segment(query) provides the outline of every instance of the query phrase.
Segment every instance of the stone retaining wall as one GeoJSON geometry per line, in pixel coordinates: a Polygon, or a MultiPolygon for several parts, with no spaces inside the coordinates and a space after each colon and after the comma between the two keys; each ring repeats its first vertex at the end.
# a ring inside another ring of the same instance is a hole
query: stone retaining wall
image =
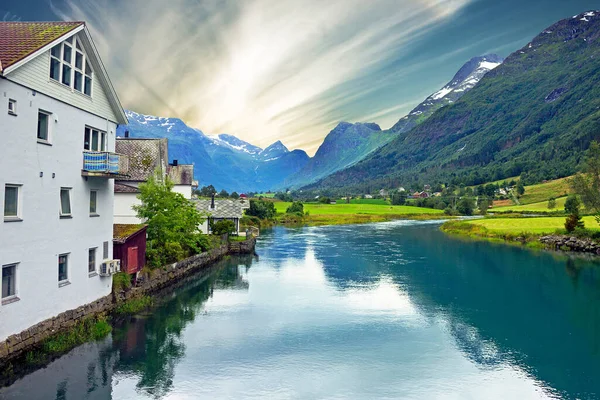
{"type": "Polygon", "coordinates": [[[561,235],[548,235],[540,238],[539,241],[553,250],[566,250],[578,252],[591,253],[600,255],[600,244],[597,243],[589,239],[581,239],[576,237],[561,235]]]}
{"type": "Polygon", "coordinates": [[[88,317],[101,315],[111,312],[120,304],[130,299],[150,294],[162,289],[199,270],[210,266],[221,259],[226,255],[233,254],[253,254],[256,242],[256,238],[250,238],[243,242],[233,242],[223,245],[208,252],[202,253],[153,271],[151,277],[144,280],[137,286],[129,290],[111,294],[86,305],[81,306],[76,309],[66,311],[52,318],[43,321],[17,334],[9,336],[6,340],[0,343],[0,366],[6,362],[19,357],[49,337],[61,331],[65,331],[88,317]]]}

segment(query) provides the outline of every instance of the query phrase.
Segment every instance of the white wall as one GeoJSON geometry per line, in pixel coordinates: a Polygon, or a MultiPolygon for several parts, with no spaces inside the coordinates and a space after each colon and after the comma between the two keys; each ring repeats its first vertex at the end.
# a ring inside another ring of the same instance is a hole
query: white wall
{"type": "Polygon", "coordinates": [[[111,292],[112,277],[88,276],[88,248],[97,247],[97,264],[102,260],[103,242],[109,241],[108,258],[112,258],[113,181],[105,178],[85,178],[81,176],[84,129],[86,125],[107,131],[108,151],[114,151],[116,124],[39,93],[34,96],[31,90],[5,79],[0,79],[0,178],[0,204],[4,204],[4,188],[7,183],[21,185],[22,222],[6,222],[0,218],[0,265],[18,263],[17,276],[17,294],[20,300],[13,303],[0,305],[0,341],[11,335],[62,312],[93,301],[111,292]],[[58,115],[58,123],[51,118],[51,146],[38,143],[36,136],[38,108],[58,115]],[[59,219],[60,187],[71,187],[72,219],[59,219]],[[69,253],[69,285],[58,288],[58,254],[69,253]],[[91,189],[98,189],[98,217],[89,217],[89,193],[91,189]],[[17,116],[7,115],[8,98],[17,100],[17,116]]]}
{"type": "Polygon", "coordinates": [[[136,215],[136,213],[133,209],[133,205],[141,205],[141,201],[137,197],[137,193],[114,193],[114,224],[139,224],[142,222],[136,215]]]}
{"type": "Polygon", "coordinates": [[[183,195],[186,199],[191,199],[192,197],[192,186],[190,185],[174,185],[173,190],[173,192],[179,193],[183,195]]]}
{"type": "MultiPolygon", "coordinates": [[[[30,88],[75,106],[91,113],[112,121],[117,121],[116,117],[112,109],[95,71],[94,72],[92,84],[92,97],[84,95],[62,84],[50,79],[49,75],[50,67],[50,49],[15,70],[8,75],[9,79],[30,88]]],[[[81,32],[76,35],[84,35],[81,32]]]]}

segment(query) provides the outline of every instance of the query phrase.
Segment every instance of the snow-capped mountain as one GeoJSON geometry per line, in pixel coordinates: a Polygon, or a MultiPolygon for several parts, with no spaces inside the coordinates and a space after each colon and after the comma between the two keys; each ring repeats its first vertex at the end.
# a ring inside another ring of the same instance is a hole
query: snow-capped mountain
{"type": "Polygon", "coordinates": [[[195,164],[194,173],[201,186],[212,184],[218,189],[241,192],[250,191],[266,191],[280,186],[287,177],[302,168],[310,158],[303,150],[289,151],[279,140],[264,150],[229,134],[206,135],[201,130],[189,127],[181,119],[160,117],[142,114],[131,111],[125,111],[130,123],[126,126],[119,126],[116,136],[123,137],[127,131],[130,138],[158,138],[167,137],[169,141],[169,161],[177,159],[180,164],[195,164]]]}
{"type": "Polygon", "coordinates": [[[428,97],[408,114],[399,120],[390,130],[400,133],[406,132],[422,122],[440,108],[456,101],[475,86],[488,72],[499,66],[503,62],[502,58],[494,54],[491,54],[479,57],[474,57],[462,66],[450,82],[438,91],[428,97]]]}

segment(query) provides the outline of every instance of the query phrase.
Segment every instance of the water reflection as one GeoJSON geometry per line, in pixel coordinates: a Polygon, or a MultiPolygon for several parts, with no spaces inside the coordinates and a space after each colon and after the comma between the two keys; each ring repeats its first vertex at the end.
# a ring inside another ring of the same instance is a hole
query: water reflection
{"type": "MultiPolygon", "coordinates": [[[[586,260],[555,257],[546,253],[535,254],[518,248],[457,240],[443,235],[432,225],[408,222],[386,224],[295,229],[278,228],[262,237],[259,246],[260,261],[249,258],[228,260],[212,273],[193,277],[165,296],[165,300],[151,313],[130,318],[114,327],[113,337],[97,345],[103,350],[88,349],[87,361],[73,358],[69,365],[79,365],[81,378],[73,376],[57,363],[45,368],[47,386],[64,398],[113,398],[118,399],[161,398],[352,398],[474,398],[478,399],[595,398],[600,394],[595,374],[600,368],[600,269],[586,260]]],[[[20,393],[35,399],[34,392],[26,392],[34,373],[0,394],[20,393]]]]}

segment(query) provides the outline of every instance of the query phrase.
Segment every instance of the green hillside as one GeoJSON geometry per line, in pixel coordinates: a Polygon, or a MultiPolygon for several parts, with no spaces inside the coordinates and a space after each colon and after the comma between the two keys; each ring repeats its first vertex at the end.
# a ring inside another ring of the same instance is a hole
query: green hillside
{"type": "Polygon", "coordinates": [[[600,16],[585,18],[579,17],[563,20],[545,30],[529,44],[509,56],[502,65],[487,74],[476,86],[453,105],[442,108],[416,128],[402,135],[354,166],[334,174],[305,189],[348,190],[361,193],[367,187],[392,187],[397,184],[424,183],[451,183],[473,185],[525,174],[529,183],[572,175],[576,170],[582,155],[592,139],[600,139],[600,16]]]}

